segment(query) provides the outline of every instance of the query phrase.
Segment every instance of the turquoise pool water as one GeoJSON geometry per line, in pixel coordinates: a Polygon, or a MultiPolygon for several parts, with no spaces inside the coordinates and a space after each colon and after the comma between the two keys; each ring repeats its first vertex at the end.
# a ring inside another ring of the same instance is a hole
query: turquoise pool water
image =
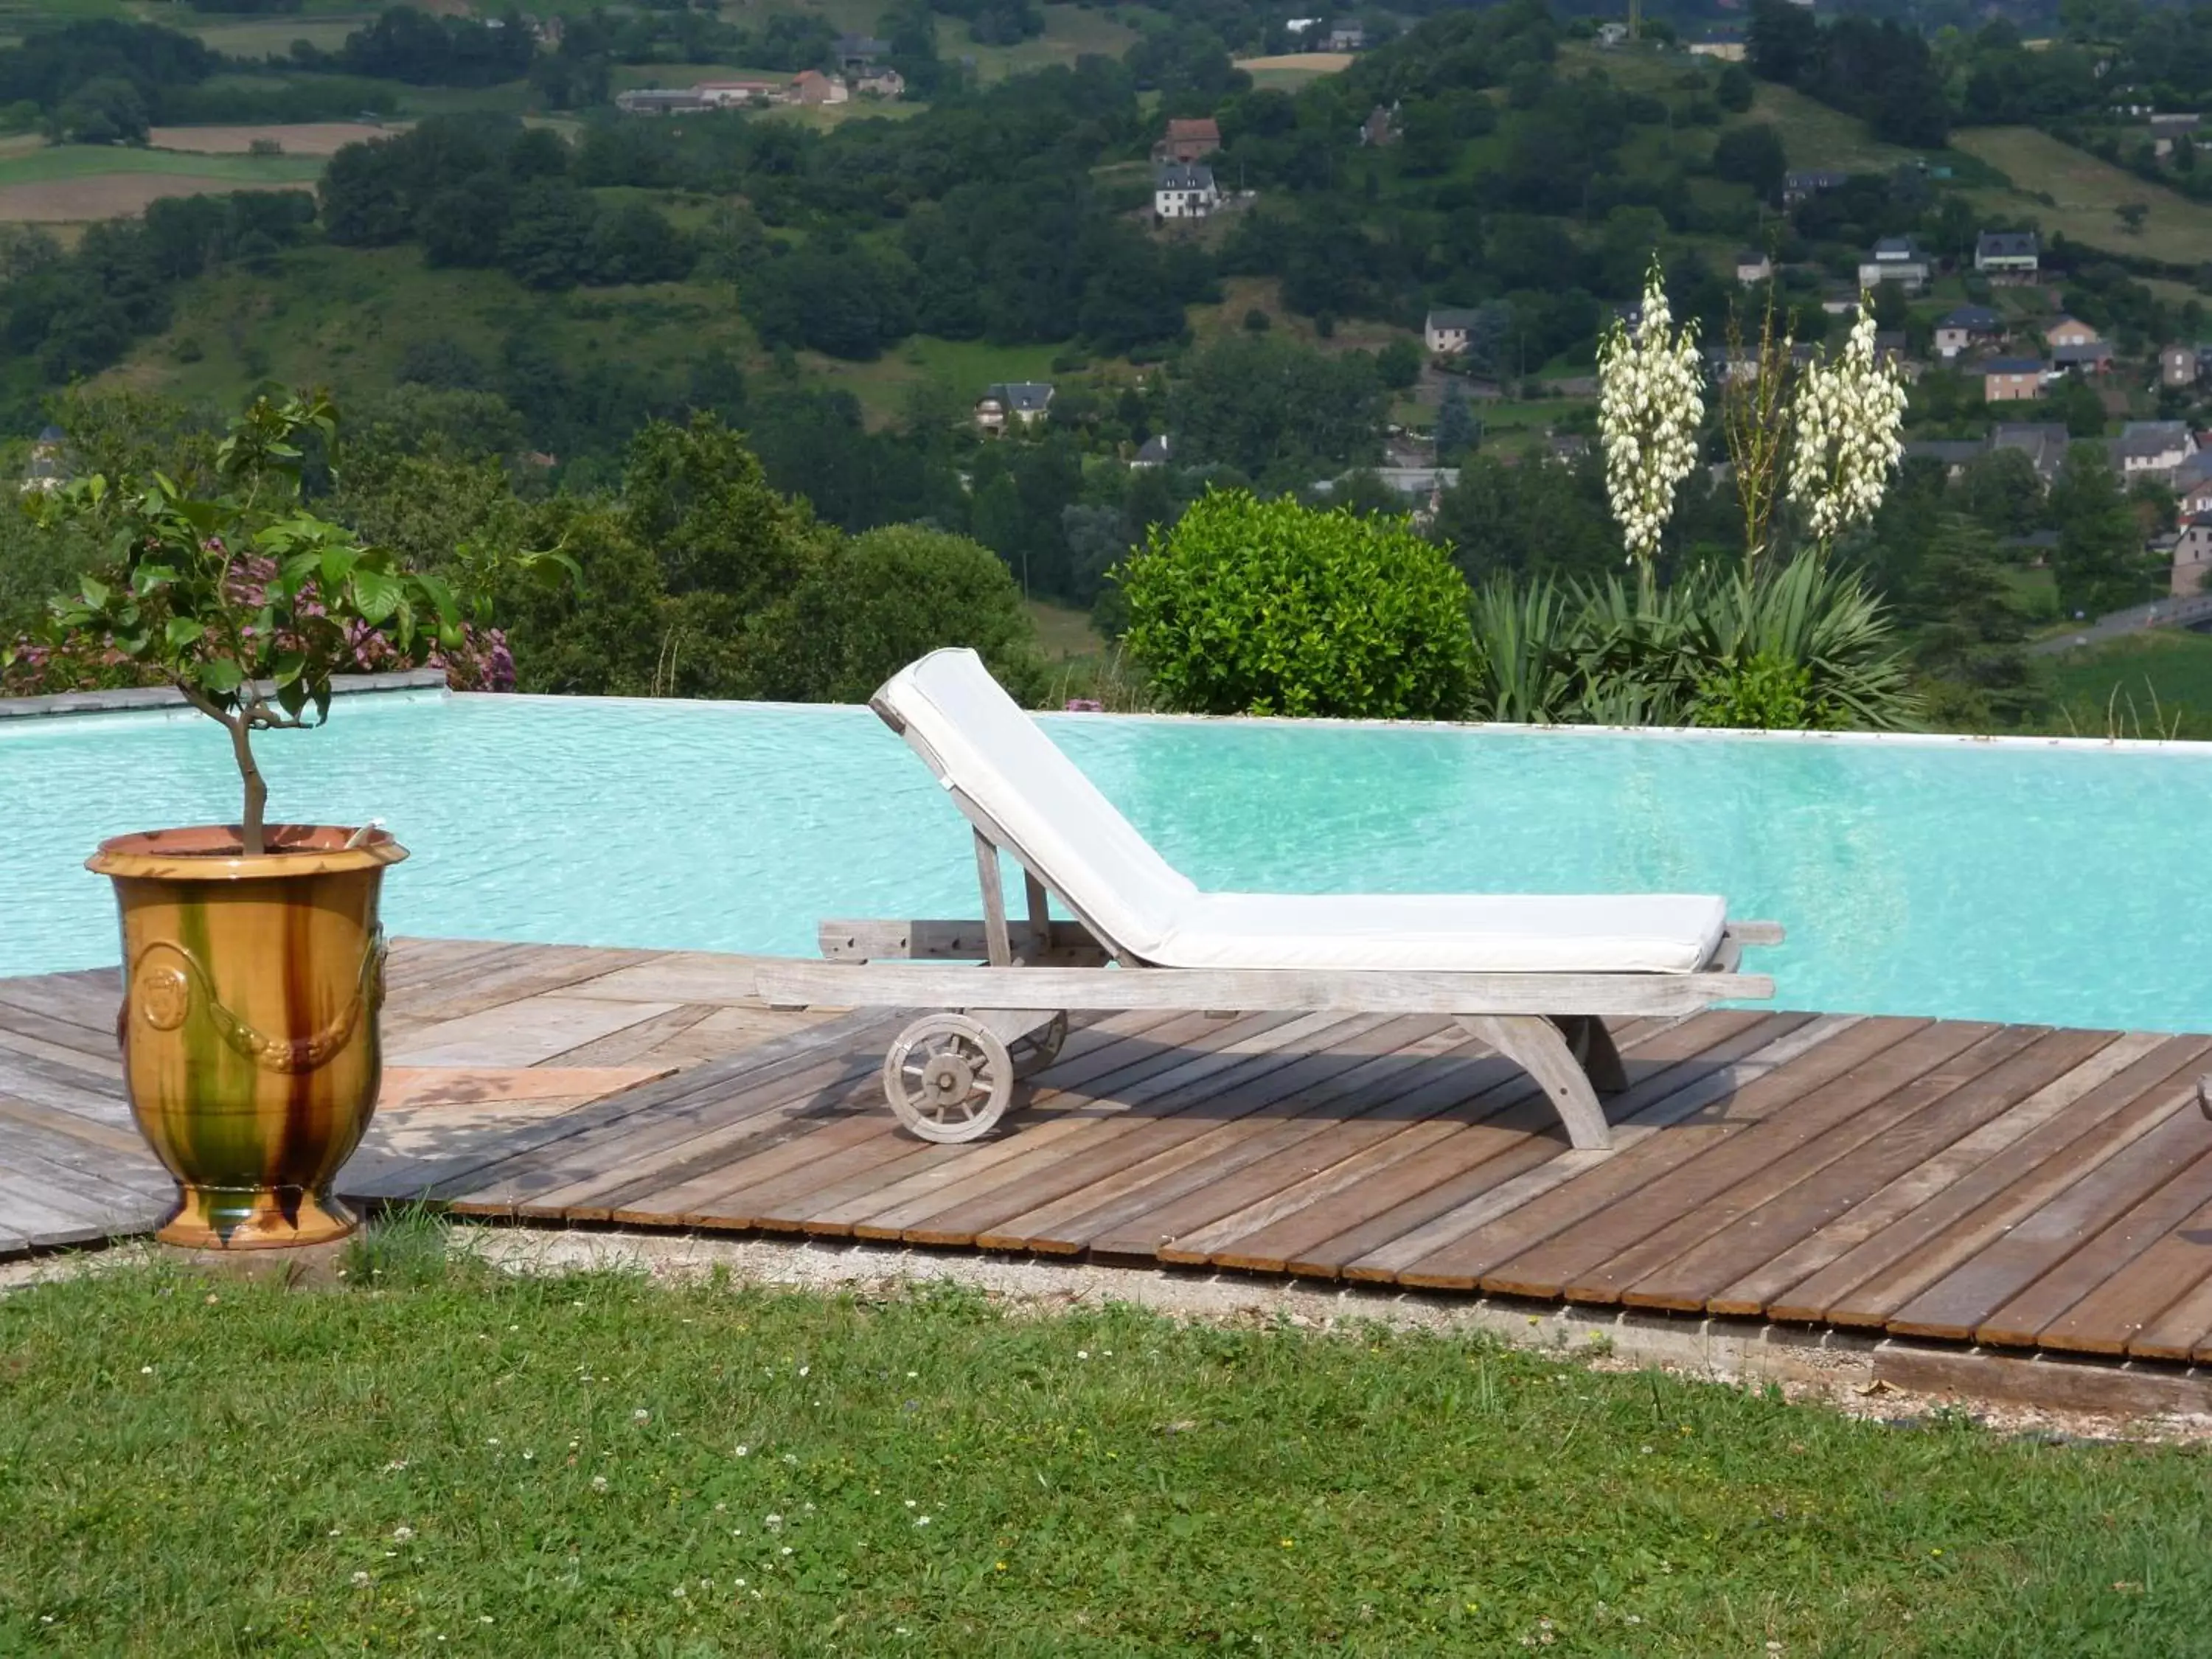
{"type": "MultiPolygon", "coordinates": [[[[1139,720],[1048,716],[1049,731],[1146,833],[1203,886],[1286,890],[1711,890],[1729,895],[1735,915],[1783,921],[1790,943],[1753,957],[1778,975],[1783,1006],[2212,1032],[2211,746],[2155,751],[2008,744],[1838,742],[1139,720]]],[[[398,932],[562,942],[811,954],[817,917],[974,914],[973,866],[963,826],[921,763],[863,708],[389,695],[341,701],[327,730],[263,738],[273,817],[349,823],[380,816],[415,854],[387,880],[387,925],[398,932]]],[[[179,713],[0,721],[0,975],[82,968],[116,959],[112,900],[81,861],[101,836],[131,830],[235,817],[237,799],[224,738],[204,719],[179,713]]]]}

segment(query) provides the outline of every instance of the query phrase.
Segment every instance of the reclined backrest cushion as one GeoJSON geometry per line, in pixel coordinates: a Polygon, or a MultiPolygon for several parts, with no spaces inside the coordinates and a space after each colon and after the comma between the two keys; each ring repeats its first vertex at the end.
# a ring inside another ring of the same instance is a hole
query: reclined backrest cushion
{"type": "Polygon", "coordinates": [[[1196,890],[1193,882],[1170,866],[994,680],[973,649],[946,647],[903,668],[878,691],[872,703],[939,769],[944,784],[967,795],[1012,839],[1016,854],[1108,935],[1106,942],[1142,959],[1152,957],[1196,890]]]}

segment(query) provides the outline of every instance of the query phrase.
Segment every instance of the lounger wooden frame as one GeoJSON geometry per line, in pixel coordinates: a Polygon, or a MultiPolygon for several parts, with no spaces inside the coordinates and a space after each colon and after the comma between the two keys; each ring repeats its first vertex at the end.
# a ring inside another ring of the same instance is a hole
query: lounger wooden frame
{"type": "MultiPolygon", "coordinates": [[[[1612,1135],[1598,1097],[1626,1088],[1627,1080],[1604,1018],[1694,1014],[1720,1001],[1770,998],[1771,977],[1737,971],[1742,947],[1780,943],[1784,930],[1773,922],[1729,923],[1707,965],[1690,973],[1470,973],[1410,970],[1191,969],[1148,964],[1115,940],[974,801],[947,779],[940,760],[879,700],[875,710],[916,749],[972,826],[983,916],[979,920],[824,921],[819,927],[820,963],[763,960],[757,969],[757,993],[774,1005],[959,1009],[1009,1046],[1038,1036],[1070,1010],[1183,1009],[1231,1012],[1282,1011],[1444,1014],[1525,1070],[1551,1099],[1576,1149],[1609,1150],[1612,1135]],[[1001,855],[1013,860],[1024,873],[1028,915],[1011,921],[1005,903],[1001,855]],[[1075,920],[1052,921],[1048,904],[1056,900],[1075,920]]],[[[945,1133],[943,1139],[969,1139],[986,1132],[1004,1109],[1004,1092],[973,1133],[945,1133]]]]}

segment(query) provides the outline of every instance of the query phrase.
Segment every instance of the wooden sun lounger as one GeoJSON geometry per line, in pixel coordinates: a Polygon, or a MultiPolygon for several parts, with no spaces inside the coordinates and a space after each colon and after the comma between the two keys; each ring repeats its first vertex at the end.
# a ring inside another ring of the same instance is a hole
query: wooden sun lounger
{"type": "Polygon", "coordinates": [[[1783,929],[1770,922],[1729,922],[1706,962],[1693,972],[1484,973],[1384,969],[1202,969],[1151,964],[1118,943],[1045,872],[1031,867],[1015,840],[948,776],[944,764],[879,695],[871,706],[922,756],[972,827],[983,915],[977,920],[828,921],[818,930],[822,963],[762,961],[756,969],[757,992],[773,1005],[942,1008],[908,1024],[887,1054],[883,1080],[890,1105],[909,1130],[933,1142],[969,1142],[990,1132],[1010,1106],[1016,1081],[1051,1063],[1066,1034],[1067,1010],[1184,1009],[1229,1013],[1276,1011],[1443,1014],[1527,1071],[1553,1102],[1576,1149],[1609,1150],[1612,1135],[1598,1097],[1628,1085],[1604,1018],[1692,1014],[1721,1001],[1771,998],[1771,978],[1738,971],[1742,947],[1780,943],[1783,929]],[[1001,857],[1023,868],[1027,917],[1010,921],[1004,901],[1001,857]],[[1051,920],[1048,901],[1056,901],[1074,920],[1051,920]]]}

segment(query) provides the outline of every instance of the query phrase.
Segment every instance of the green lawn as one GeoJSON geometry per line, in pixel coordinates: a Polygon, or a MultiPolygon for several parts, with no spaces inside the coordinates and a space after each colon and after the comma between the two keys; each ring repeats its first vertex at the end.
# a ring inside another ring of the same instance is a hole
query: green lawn
{"type": "Polygon", "coordinates": [[[652,1285],[624,1277],[503,1279],[387,1252],[380,1279],[356,1265],[350,1290],[287,1291],[131,1267],[1,1298],[0,1650],[125,1655],[205,1652],[1054,1656],[1190,1653],[1713,1655],[2179,1655],[2200,1652],[2212,1571],[2203,1455],[2184,1449],[2002,1440],[1958,1419],[1887,1428],[1748,1393],[1437,1337],[1178,1324],[1127,1310],[1009,1317],[968,1291],[878,1299],[652,1285]]]}
{"type": "Polygon", "coordinates": [[[244,185],[295,182],[319,178],[324,165],[323,158],[290,155],[263,156],[204,154],[120,146],[58,145],[0,156],[0,186],[94,178],[125,173],[150,173],[230,180],[244,185]]]}
{"type": "Polygon", "coordinates": [[[211,49],[236,58],[288,57],[293,42],[304,39],[324,51],[337,52],[349,35],[374,21],[376,12],[357,10],[350,15],[312,16],[296,15],[249,18],[187,14],[193,20],[180,23],[172,21],[172,9],[165,5],[148,19],[192,33],[211,49]]]}
{"type": "Polygon", "coordinates": [[[2212,738],[2212,637],[2179,630],[2158,630],[2101,646],[2063,653],[2051,659],[2058,711],[2045,723],[2051,729],[2087,737],[2212,738]]]}

